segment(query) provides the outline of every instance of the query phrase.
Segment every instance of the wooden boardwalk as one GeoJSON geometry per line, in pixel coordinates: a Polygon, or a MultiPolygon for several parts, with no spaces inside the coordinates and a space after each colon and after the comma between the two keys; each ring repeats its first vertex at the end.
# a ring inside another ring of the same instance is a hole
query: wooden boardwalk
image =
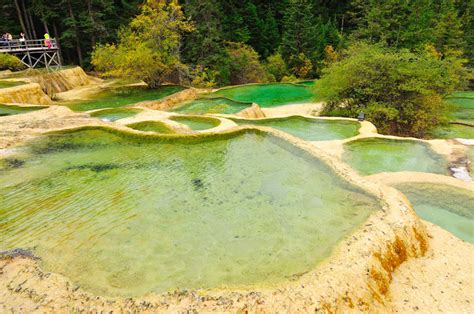
{"type": "Polygon", "coordinates": [[[36,39],[34,40],[28,40],[22,41],[18,40],[4,41],[0,41],[0,53],[8,53],[17,56],[23,64],[30,68],[44,67],[47,69],[60,68],[61,64],[60,51],[57,39],[50,39],[50,47],[46,46],[44,39],[36,39]]]}

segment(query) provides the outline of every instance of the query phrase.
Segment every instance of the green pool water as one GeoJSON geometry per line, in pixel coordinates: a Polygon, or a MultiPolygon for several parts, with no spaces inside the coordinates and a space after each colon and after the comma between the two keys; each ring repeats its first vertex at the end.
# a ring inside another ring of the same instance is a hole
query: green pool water
{"type": "Polygon", "coordinates": [[[176,112],[194,114],[219,113],[222,114],[233,114],[245,109],[252,105],[249,103],[244,103],[238,102],[225,98],[203,98],[185,103],[179,107],[172,109],[172,111],[176,112]]]}
{"type": "Polygon", "coordinates": [[[192,116],[175,116],[170,118],[172,120],[186,125],[191,128],[191,129],[196,131],[209,129],[217,126],[220,124],[220,120],[213,118],[206,117],[192,116]]]}
{"type": "Polygon", "coordinates": [[[3,116],[13,115],[30,112],[47,108],[46,106],[26,106],[6,105],[0,104],[0,117],[3,116]]]}
{"type": "Polygon", "coordinates": [[[137,296],[152,292],[158,293],[175,289],[210,288],[273,285],[313,269],[317,263],[326,258],[337,243],[365,221],[369,215],[381,208],[379,201],[341,179],[325,164],[283,141],[265,134],[250,132],[235,133],[225,137],[188,138],[183,140],[165,140],[155,136],[134,136],[94,129],[52,135],[32,143],[20,153],[0,163],[0,251],[19,247],[32,250],[41,260],[41,268],[62,274],[86,290],[96,294],[118,296],[137,296]]]}
{"type": "Polygon", "coordinates": [[[446,139],[461,138],[470,139],[474,139],[474,126],[463,125],[457,124],[449,124],[446,126],[438,127],[433,131],[431,135],[433,138],[446,139]]]}
{"type": "Polygon", "coordinates": [[[215,96],[222,96],[237,101],[250,103],[254,102],[263,107],[271,107],[289,104],[298,103],[313,102],[315,95],[310,88],[293,84],[276,83],[274,84],[253,84],[221,89],[213,94],[215,96]]]}
{"type": "Polygon", "coordinates": [[[456,121],[466,122],[474,124],[474,98],[469,98],[465,97],[467,98],[450,98],[449,97],[448,102],[453,105],[454,109],[454,111],[452,115],[452,118],[456,121]]]}
{"type": "Polygon", "coordinates": [[[95,117],[100,119],[104,121],[109,121],[113,122],[121,119],[128,118],[134,116],[140,112],[142,111],[139,109],[119,108],[117,109],[106,109],[94,112],[90,114],[93,117],[95,117]]]}
{"type": "Polygon", "coordinates": [[[421,142],[405,140],[395,140],[372,138],[367,139],[363,139],[350,142],[344,145],[344,149],[343,160],[355,169],[364,175],[369,175],[382,172],[388,172],[411,171],[447,174],[447,161],[441,156],[437,154],[426,144],[421,142]]]}
{"type": "Polygon", "coordinates": [[[175,131],[164,123],[159,121],[144,121],[126,125],[129,127],[140,131],[144,131],[149,132],[149,131],[166,134],[170,134],[175,133],[175,131]]]}
{"type": "Polygon", "coordinates": [[[451,233],[457,237],[470,243],[474,243],[474,192],[445,185],[440,185],[424,183],[397,184],[396,188],[403,192],[411,202],[416,212],[421,218],[438,225],[451,233]]]}
{"type": "Polygon", "coordinates": [[[454,97],[470,98],[474,98],[474,91],[458,91],[453,93],[449,96],[454,97]]]}
{"type": "Polygon", "coordinates": [[[21,85],[26,84],[25,82],[17,81],[10,81],[0,80],[0,89],[3,88],[7,88],[21,85]]]}
{"type": "Polygon", "coordinates": [[[124,87],[111,89],[103,91],[94,96],[94,99],[90,100],[83,100],[63,103],[74,111],[86,111],[104,108],[117,108],[143,101],[154,100],[160,99],[185,89],[179,86],[163,86],[156,89],[147,89],[143,87],[124,87]]]}
{"type": "Polygon", "coordinates": [[[360,127],[360,123],[356,122],[340,120],[332,120],[312,119],[303,117],[295,116],[294,117],[273,119],[255,120],[233,119],[233,121],[240,125],[257,125],[271,127],[280,130],[309,141],[317,141],[343,139],[357,135],[360,127]]]}

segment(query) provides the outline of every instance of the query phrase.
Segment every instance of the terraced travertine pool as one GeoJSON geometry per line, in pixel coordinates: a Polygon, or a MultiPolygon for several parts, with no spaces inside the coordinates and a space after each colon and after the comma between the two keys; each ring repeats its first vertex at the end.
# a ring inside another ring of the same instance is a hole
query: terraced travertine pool
{"type": "Polygon", "coordinates": [[[235,101],[250,103],[254,102],[255,103],[262,107],[271,107],[290,104],[314,102],[315,95],[312,89],[303,85],[299,85],[287,83],[275,83],[273,84],[256,84],[233,87],[221,89],[210,95],[216,97],[220,96],[228,98],[235,101]]]}
{"type": "Polygon", "coordinates": [[[175,131],[164,123],[160,121],[143,121],[135,123],[129,124],[126,126],[136,130],[148,132],[153,132],[165,134],[170,134],[175,133],[175,131]]]}
{"type": "Polygon", "coordinates": [[[93,99],[87,100],[81,100],[64,103],[66,106],[75,111],[86,111],[107,108],[117,108],[144,101],[153,100],[157,100],[178,92],[184,89],[184,87],[178,86],[165,86],[167,85],[154,89],[146,89],[148,88],[138,86],[134,87],[123,87],[107,89],[93,96],[93,99]]]}
{"type": "Polygon", "coordinates": [[[251,285],[269,285],[284,281],[314,268],[316,264],[328,256],[335,245],[381,207],[378,200],[343,180],[320,160],[275,137],[258,132],[242,132],[204,138],[167,139],[155,136],[134,136],[116,131],[95,129],[53,134],[36,140],[15,155],[0,161],[0,251],[16,248],[32,249],[41,259],[41,268],[66,276],[87,291],[100,295],[137,296],[152,292],[158,293],[174,289],[236,287],[251,285]]]}
{"type": "Polygon", "coordinates": [[[328,120],[307,118],[299,116],[291,116],[293,117],[266,119],[253,120],[239,119],[231,119],[239,125],[256,125],[270,127],[280,130],[301,138],[305,140],[314,141],[335,140],[349,138],[358,135],[358,131],[360,127],[360,122],[341,120],[328,120]]]}
{"type": "Polygon", "coordinates": [[[426,220],[438,225],[459,238],[468,242],[474,243],[474,213],[473,209],[474,203],[474,192],[444,185],[425,183],[406,183],[397,185],[396,188],[403,192],[413,205],[415,210],[420,217],[426,220]]]}
{"type": "Polygon", "coordinates": [[[118,108],[116,109],[105,109],[97,111],[94,112],[90,114],[93,118],[94,117],[98,118],[104,121],[114,122],[118,120],[127,118],[132,117],[136,115],[142,111],[141,109],[129,108],[118,108]]]}
{"type": "Polygon", "coordinates": [[[180,113],[199,114],[213,113],[228,114],[233,114],[241,111],[251,106],[251,103],[245,103],[233,101],[226,98],[219,98],[201,98],[190,102],[186,102],[178,107],[172,109],[171,111],[180,113]]]}
{"type": "Polygon", "coordinates": [[[412,171],[444,174],[448,174],[448,163],[444,158],[433,151],[428,144],[419,141],[403,140],[397,140],[377,138],[368,138],[349,142],[344,145],[344,149],[343,160],[363,175],[369,175],[377,173],[386,172],[412,171]]]}
{"type": "Polygon", "coordinates": [[[452,139],[457,138],[470,139],[474,139],[474,126],[463,125],[459,124],[449,124],[449,125],[436,128],[432,133],[433,138],[444,139],[452,139]]]}
{"type": "Polygon", "coordinates": [[[205,130],[213,128],[219,125],[220,124],[220,120],[214,118],[202,116],[174,116],[170,118],[170,119],[179,123],[186,125],[193,130],[197,131],[201,130],[205,130]]]}
{"type": "Polygon", "coordinates": [[[47,108],[46,106],[26,106],[6,105],[0,104],[0,117],[3,116],[13,115],[30,112],[47,108]]]}

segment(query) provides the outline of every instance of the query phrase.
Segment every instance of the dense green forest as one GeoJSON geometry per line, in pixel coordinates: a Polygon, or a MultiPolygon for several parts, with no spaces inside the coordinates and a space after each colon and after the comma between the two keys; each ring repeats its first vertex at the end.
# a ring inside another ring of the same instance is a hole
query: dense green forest
{"type": "MultiPolygon", "coordinates": [[[[330,51],[337,50],[351,39],[364,39],[375,42],[382,42],[392,47],[415,49],[432,43],[439,53],[450,53],[454,50],[462,51],[472,64],[474,49],[473,0],[345,0],[339,1],[316,0],[179,0],[186,21],[193,25],[193,31],[183,32],[179,47],[179,56],[183,63],[195,68],[209,69],[209,75],[214,75],[220,83],[230,83],[227,43],[245,43],[258,52],[258,59],[263,63],[268,60],[273,61],[273,75],[280,79],[282,69],[278,67],[280,59],[284,60],[287,74],[305,78],[319,75],[326,59],[333,57],[330,51]]],[[[78,64],[90,69],[91,52],[97,43],[117,42],[119,36],[117,30],[126,26],[140,11],[143,0],[1,0],[0,32],[9,32],[17,36],[22,31],[30,38],[41,38],[46,31],[60,39],[64,62],[78,64]]]]}

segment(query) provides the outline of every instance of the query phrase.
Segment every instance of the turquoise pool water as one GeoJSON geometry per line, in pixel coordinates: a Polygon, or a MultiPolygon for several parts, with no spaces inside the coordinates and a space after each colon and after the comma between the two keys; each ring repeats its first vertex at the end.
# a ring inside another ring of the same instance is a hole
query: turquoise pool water
{"type": "Polygon", "coordinates": [[[215,96],[219,96],[226,97],[235,101],[251,103],[254,102],[263,107],[271,107],[289,104],[297,103],[314,102],[315,95],[310,88],[308,88],[303,85],[299,86],[295,84],[274,83],[276,84],[258,84],[246,85],[222,89],[212,94],[215,96]]]}
{"type": "Polygon", "coordinates": [[[241,132],[225,137],[170,139],[148,136],[133,136],[116,132],[94,129],[51,135],[33,142],[20,153],[0,162],[0,251],[19,247],[33,250],[41,259],[41,265],[45,270],[63,274],[87,291],[101,295],[124,296],[139,296],[151,292],[159,293],[175,289],[237,287],[251,285],[268,285],[288,280],[311,269],[328,255],[337,243],[365,221],[371,213],[381,208],[377,200],[339,178],[322,162],[283,141],[261,133],[241,132]]]}
{"type": "Polygon", "coordinates": [[[348,138],[357,135],[360,127],[360,123],[351,121],[314,119],[297,116],[292,117],[271,119],[255,120],[233,119],[233,121],[240,125],[255,125],[271,127],[280,130],[309,141],[318,141],[342,139],[348,138]]]}
{"type": "Polygon", "coordinates": [[[420,172],[426,172],[442,174],[448,174],[448,165],[446,160],[441,156],[435,153],[427,144],[416,141],[369,138],[350,142],[344,145],[344,149],[343,160],[362,174],[367,175],[383,172],[415,171],[420,172]]]}
{"type": "Polygon", "coordinates": [[[183,90],[184,88],[180,86],[162,86],[156,89],[149,89],[142,87],[122,87],[105,90],[94,96],[94,99],[69,102],[63,104],[75,111],[86,111],[107,108],[117,108],[122,107],[143,101],[153,100],[157,100],[183,90]]]}
{"type": "Polygon", "coordinates": [[[225,98],[202,98],[193,101],[187,102],[180,106],[172,109],[172,111],[181,113],[196,114],[216,113],[225,114],[233,114],[245,109],[251,106],[251,103],[244,103],[233,101],[229,99],[225,98]]]}
{"type": "Polygon", "coordinates": [[[398,185],[395,187],[404,193],[413,205],[415,210],[420,217],[435,224],[450,232],[457,237],[470,243],[474,243],[474,192],[453,187],[446,185],[440,185],[425,183],[409,183],[398,185]]]}

